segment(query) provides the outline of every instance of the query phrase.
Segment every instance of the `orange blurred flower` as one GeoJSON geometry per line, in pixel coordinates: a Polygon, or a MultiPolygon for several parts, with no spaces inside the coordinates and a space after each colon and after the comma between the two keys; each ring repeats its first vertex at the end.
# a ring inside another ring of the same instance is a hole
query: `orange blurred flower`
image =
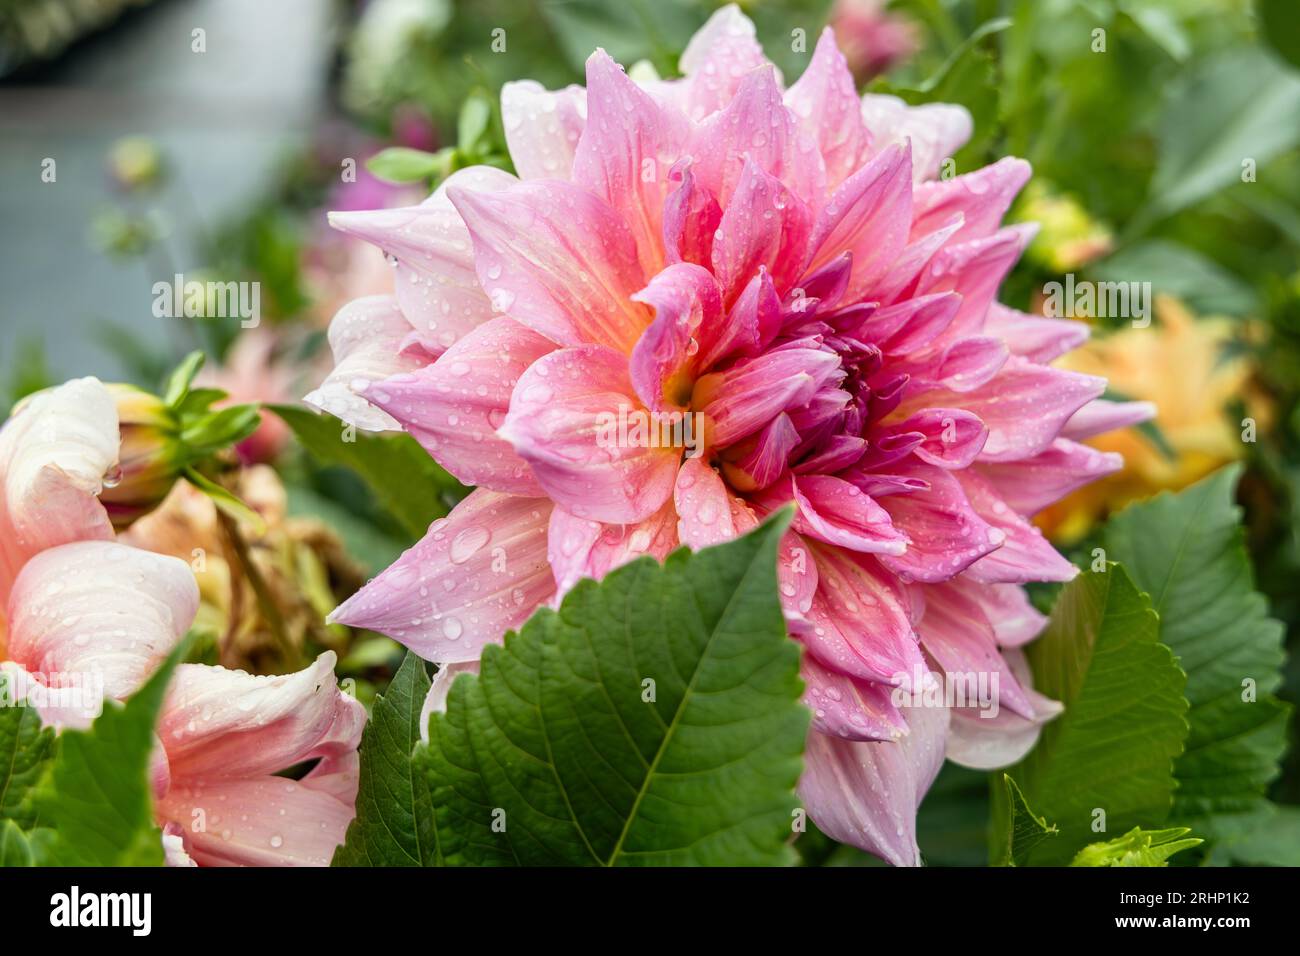
{"type": "Polygon", "coordinates": [[[1233,419],[1230,407],[1240,401],[1260,432],[1266,429],[1272,412],[1265,398],[1252,385],[1252,367],[1246,355],[1228,355],[1228,346],[1234,339],[1234,323],[1222,318],[1195,319],[1183,304],[1170,296],[1157,296],[1151,327],[1128,329],[1099,338],[1066,355],[1059,364],[1066,369],[1108,377],[1114,392],[1126,399],[1152,401],[1158,409],[1154,423],[1166,447],[1162,447],[1150,433],[1131,428],[1102,435],[1088,441],[1095,448],[1124,455],[1125,465],[1121,471],[1088,485],[1042,512],[1036,521],[1053,539],[1069,541],[1080,538],[1101,518],[1130,502],[1167,490],[1181,489],[1244,454],[1246,425],[1233,419]]]}

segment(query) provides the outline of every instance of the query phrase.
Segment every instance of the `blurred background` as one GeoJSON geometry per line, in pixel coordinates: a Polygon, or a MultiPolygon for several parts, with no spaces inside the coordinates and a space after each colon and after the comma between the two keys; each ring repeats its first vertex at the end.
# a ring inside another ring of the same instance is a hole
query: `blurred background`
{"type": "MultiPolygon", "coordinates": [[[[586,54],[601,45],[625,65],[673,76],[682,47],[718,4],[703,0],[0,0],[0,402],[88,373],[153,389],[188,351],[202,349],[207,380],[240,401],[291,402],[313,387],[328,366],[323,331],[336,308],[357,295],[389,291],[392,277],[380,253],[329,233],[323,212],[415,203],[449,170],[480,161],[508,166],[495,98],[503,80],[532,77],[549,88],[579,81],[586,54]],[[154,282],[187,279],[260,283],[261,324],[254,329],[215,314],[163,319],[154,314],[154,282]]],[[[1113,397],[1157,402],[1156,422],[1100,442],[1126,455],[1126,470],[1069,498],[1040,519],[1066,553],[1087,554],[1105,517],[1130,501],[1187,485],[1231,461],[1244,463],[1240,493],[1258,585],[1287,627],[1290,655],[1283,697],[1300,698],[1300,547],[1300,4],[1295,0],[752,0],[742,5],[789,82],[801,72],[822,25],[831,23],[863,90],[964,104],[975,117],[975,138],[953,159],[960,173],[1010,153],[1029,159],[1036,174],[1011,214],[1043,229],[1003,290],[1003,302],[1040,312],[1045,284],[1063,278],[1149,282],[1158,299],[1150,328],[1097,317],[1092,342],[1067,363],[1110,378],[1113,397]]],[[[262,570],[258,601],[240,601],[237,567],[224,593],[205,595],[214,659],[282,671],[322,645],[339,649],[364,698],[399,659],[392,641],[321,626],[322,613],[400,550],[462,490],[449,482],[424,509],[374,499],[352,471],[292,442],[283,421],[272,416],[242,448],[238,494],[275,521],[253,541],[262,570]]],[[[969,780],[947,772],[921,814],[937,862],[982,863],[984,809],[969,780]]],[[[1300,803],[1300,768],[1294,756],[1271,794],[1282,803],[1300,803]]]]}

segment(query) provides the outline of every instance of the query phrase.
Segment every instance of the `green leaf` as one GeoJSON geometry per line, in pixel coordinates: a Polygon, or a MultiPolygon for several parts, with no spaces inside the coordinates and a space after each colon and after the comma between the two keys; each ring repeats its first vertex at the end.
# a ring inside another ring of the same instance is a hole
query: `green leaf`
{"type": "Polygon", "coordinates": [[[1019,787],[1010,775],[1002,774],[1009,811],[1007,823],[1009,827],[1006,837],[1006,853],[998,864],[1004,866],[1025,866],[1032,851],[1040,844],[1059,835],[1057,828],[1047,823],[1045,819],[1034,814],[1027,803],[1019,787]]]}
{"type": "Polygon", "coordinates": [[[1269,44],[1294,67],[1300,68],[1300,19],[1297,15],[1294,0],[1256,0],[1256,9],[1263,35],[1269,44]]]}
{"type": "MultiPolygon", "coordinates": [[[[1158,641],[1158,621],[1146,596],[1139,592],[1121,566],[1111,563],[1104,572],[1085,572],[1061,590],[1044,635],[1027,649],[1036,689],[1065,705],[1063,713],[1044,727],[1038,744],[1020,764],[1008,771],[1020,785],[1026,801],[1058,826],[1062,837],[1039,845],[1027,856],[1033,865],[1062,865],[1094,837],[1095,810],[1104,811],[1107,831],[1163,822],[1169,812],[1174,787],[1173,760],[1181,752],[1187,731],[1186,703],[1182,695],[1185,678],[1169,649],[1158,641]]],[[[1007,837],[1012,831],[1006,793],[994,786],[994,861],[1008,856],[1007,837]]]]}
{"type": "Polygon", "coordinates": [[[599,865],[774,865],[794,862],[790,841],[797,802],[793,793],[810,716],[800,703],[799,646],[787,637],[776,587],[776,551],[790,516],[785,512],[738,540],[694,553],[680,548],[661,565],[648,556],[616,570],[599,582],[582,581],[566,596],[558,612],[543,608],[501,646],[485,647],[479,676],[460,675],[451,687],[446,712],[434,715],[418,759],[428,770],[441,858],[452,864],[599,865]]]}
{"type": "Polygon", "coordinates": [[[1289,805],[1277,805],[1262,824],[1240,839],[1228,842],[1225,847],[1226,855],[1233,861],[1242,865],[1300,867],[1300,807],[1289,805]]]}
{"type": "Polygon", "coordinates": [[[1184,208],[1241,179],[1243,160],[1252,159],[1259,166],[1300,142],[1300,77],[1254,46],[1228,52],[1198,64],[1172,93],[1158,125],[1159,159],[1150,187],[1151,206],[1136,218],[1143,225],[1184,208]]]}
{"type": "Polygon", "coordinates": [[[1259,302],[1256,290],[1219,264],[1185,245],[1164,239],[1152,239],[1131,244],[1089,268],[1089,276],[1097,281],[1126,282],[1149,282],[1153,292],[1170,294],[1182,300],[1197,313],[1238,315],[1255,311],[1259,302]]]}
{"type": "Polygon", "coordinates": [[[169,375],[164,385],[162,402],[169,408],[175,408],[186,396],[195,377],[205,362],[205,355],[200,349],[189,353],[169,375]]]}
{"type": "Polygon", "coordinates": [[[424,774],[415,768],[411,754],[420,740],[419,716],[431,683],[422,660],[409,651],[385,694],[377,699],[362,738],[360,750],[360,783],[356,802],[357,814],[331,864],[335,866],[434,866],[437,848],[432,834],[433,810],[424,774]]]}
{"type": "Polygon", "coordinates": [[[55,736],[52,728],[43,728],[38,712],[34,708],[18,704],[9,697],[13,695],[11,674],[0,673],[0,819],[9,820],[25,830],[35,824],[35,814],[30,797],[52,752],[55,736]]]}
{"type": "Polygon", "coordinates": [[[446,173],[453,150],[448,148],[432,153],[405,147],[389,147],[370,157],[366,162],[367,169],[380,179],[399,184],[427,180],[446,173]]]}
{"type": "Polygon", "coordinates": [[[476,155],[477,147],[480,141],[488,131],[492,116],[492,104],[486,92],[482,90],[476,90],[467,97],[462,106],[458,118],[458,150],[465,155],[476,155]]]}
{"type": "Polygon", "coordinates": [[[1123,836],[1110,841],[1095,843],[1083,848],[1070,863],[1070,867],[1165,867],[1169,857],[1183,850],[1200,845],[1203,841],[1198,838],[1179,839],[1190,832],[1190,828],[1178,827],[1153,831],[1144,831],[1136,826],[1123,836]]]}
{"type": "Polygon", "coordinates": [[[13,819],[1,819],[0,824],[0,867],[29,867],[34,865],[34,856],[26,835],[13,819]]]}
{"type": "Polygon", "coordinates": [[[1232,465],[1177,494],[1166,493],[1127,508],[1111,520],[1104,538],[1108,556],[1122,562],[1140,588],[1148,592],[1161,619],[1161,640],[1175,652],[1186,675],[1190,730],[1185,753],[1175,762],[1175,774],[1179,784],[1171,819],[1213,839],[1244,832],[1270,810],[1264,795],[1284,751],[1289,708],[1271,695],[1281,683],[1283,625],[1268,616],[1267,600],[1256,591],[1233,496],[1241,467],[1232,465]],[[1243,683],[1250,680],[1256,698],[1247,702],[1243,683]]]}
{"type": "Polygon", "coordinates": [[[423,448],[408,434],[374,435],[348,428],[349,441],[339,420],[296,406],[275,405],[267,407],[288,424],[304,447],[323,463],[343,466],[353,471],[363,480],[383,506],[394,516],[413,540],[422,536],[431,522],[446,515],[449,509],[467,491],[460,483],[437,465],[423,448]]]}
{"type": "Polygon", "coordinates": [[[110,701],[88,731],[65,730],[59,735],[57,752],[34,796],[41,824],[54,832],[37,856],[41,865],[76,866],[144,866],[163,864],[161,833],[152,816],[150,766],[156,720],[173,670],[186,653],[188,642],[183,640],[145,685],[122,706],[110,701]]]}
{"type": "Polygon", "coordinates": [[[180,437],[191,460],[208,455],[245,439],[257,429],[261,420],[259,407],[254,404],[242,404],[227,407],[190,418],[184,422],[180,437]]]}

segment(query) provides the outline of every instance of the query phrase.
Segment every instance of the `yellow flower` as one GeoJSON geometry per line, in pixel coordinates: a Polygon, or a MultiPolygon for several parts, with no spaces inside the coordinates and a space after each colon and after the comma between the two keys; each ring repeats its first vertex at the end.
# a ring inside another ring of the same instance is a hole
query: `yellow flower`
{"type": "Polygon", "coordinates": [[[1167,446],[1163,449],[1146,433],[1130,428],[1089,439],[1088,444],[1104,451],[1121,453],[1125,468],[1078,491],[1042,512],[1036,522],[1053,537],[1067,542],[1081,537],[1101,518],[1129,503],[1160,491],[1181,489],[1244,454],[1243,423],[1233,421],[1229,406],[1241,401],[1261,432],[1266,428],[1271,410],[1251,384],[1251,365],[1245,357],[1225,354],[1233,337],[1233,323],[1221,318],[1196,320],[1179,300],[1158,295],[1151,327],[1131,328],[1096,339],[1062,358],[1060,367],[1109,378],[1111,390],[1126,399],[1150,401],[1157,406],[1155,425],[1167,446]]]}

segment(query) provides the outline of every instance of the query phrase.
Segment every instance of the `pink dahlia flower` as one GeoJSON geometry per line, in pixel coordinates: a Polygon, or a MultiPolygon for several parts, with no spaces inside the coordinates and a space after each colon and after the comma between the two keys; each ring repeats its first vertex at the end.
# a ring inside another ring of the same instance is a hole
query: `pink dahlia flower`
{"type": "MultiPolygon", "coordinates": [[[[9,678],[10,693],[37,709],[45,722],[60,727],[87,727],[106,699],[122,700],[136,692],[183,638],[196,614],[200,595],[189,566],[177,558],[148,552],[117,541],[106,509],[98,499],[105,477],[116,470],[120,438],[117,405],[106,386],[86,377],[33,396],[0,428],[0,668],[9,678]]],[[[199,664],[181,664],[168,690],[160,716],[153,777],[156,812],[170,863],[326,866],[353,816],[358,777],[357,749],[366,713],[355,699],[338,691],[333,673],[334,653],[328,652],[298,674],[266,678],[199,664]],[[318,761],[306,776],[294,781],[274,774],[312,759],[318,761]]]]}
{"type": "Polygon", "coordinates": [[[790,633],[804,645],[805,700],[815,715],[800,792],[812,819],[830,835],[901,865],[918,863],[914,812],[945,757],[984,768],[1017,760],[1060,707],[1033,691],[1019,650],[1043,625],[1020,586],[1076,573],[1027,520],[1041,507],[1120,463],[1074,441],[1132,413],[1098,401],[1104,380],[1053,369],[1047,363],[1086,338],[1084,325],[1023,315],[994,301],[1032,230],[998,225],[1030,168],[1015,158],[942,182],[939,165],[968,138],[971,120],[962,108],[859,95],[828,30],[801,79],[787,89],[756,43],[753,25],[733,6],[716,13],[685,50],[682,80],[636,84],[601,50],[587,61],[587,87],[548,92],[528,81],[505,86],[503,119],[518,178],[487,167],[459,171],[419,207],[333,216],[334,225],[382,247],[396,266],[396,295],[361,299],[342,309],[330,331],[338,367],[309,400],[362,428],[405,428],[452,474],[478,488],[399,560],[333,613],[333,620],[386,632],[428,660],[471,668],[484,647],[572,586],[639,556],[727,541],[790,502],[796,510],[777,568],[790,633]],[[941,692],[970,673],[994,680],[997,709],[949,705],[941,692]]]}

